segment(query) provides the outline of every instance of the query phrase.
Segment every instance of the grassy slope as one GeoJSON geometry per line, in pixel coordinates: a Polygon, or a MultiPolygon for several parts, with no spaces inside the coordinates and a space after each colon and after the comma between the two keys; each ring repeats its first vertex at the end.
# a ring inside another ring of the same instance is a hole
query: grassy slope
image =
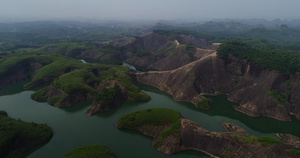
{"type": "Polygon", "coordinates": [[[90,72],[85,68],[81,69],[75,70],[69,73],[67,73],[58,77],[53,83],[54,86],[64,91],[65,93],[70,94],[73,92],[83,91],[86,92],[93,94],[96,93],[95,89],[86,84],[86,79],[92,80],[95,81],[100,81],[94,74],[90,72]]]}
{"type": "Polygon", "coordinates": [[[5,115],[3,115],[5,112],[1,111],[2,115],[0,114],[0,157],[5,157],[5,155],[9,155],[10,154],[17,157],[21,157],[22,153],[24,149],[28,149],[28,146],[23,146],[17,145],[19,146],[15,149],[16,144],[18,141],[22,141],[22,142],[26,141],[28,145],[36,145],[45,142],[51,138],[52,134],[52,129],[48,126],[44,124],[29,123],[18,120],[15,120],[5,115]]]}

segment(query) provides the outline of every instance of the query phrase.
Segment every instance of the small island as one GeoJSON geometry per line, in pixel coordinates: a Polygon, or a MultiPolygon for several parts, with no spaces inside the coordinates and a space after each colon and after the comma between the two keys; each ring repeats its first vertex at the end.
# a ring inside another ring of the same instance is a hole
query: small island
{"type": "Polygon", "coordinates": [[[79,147],[67,153],[64,157],[65,158],[116,158],[116,155],[107,147],[102,145],[96,144],[92,145],[87,145],[79,147]]]}
{"type": "Polygon", "coordinates": [[[23,157],[25,152],[38,145],[47,142],[52,137],[53,133],[51,128],[45,124],[28,123],[20,120],[15,120],[9,117],[5,111],[0,111],[0,157],[17,157],[15,158],[23,157]]]}
{"type": "Polygon", "coordinates": [[[182,151],[191,149],[203,152],[212,156],[221,157],[299,157],[300,147],[299,149],[300,142],[300,138],[286,134],[278,134],[280,139],[273,137],[266,136],[258,137],[249,134],[243,129],[232,123],[226,122],[223,125],[227,132],[212,132],[205,129],[180,115],[180,113],[175,110],[157,108],[159,109],[148,109],[134,112],[123,116],[115,123],[118,128],[123,128],[137,130],[147,136],[151,136],[153,139],[152,144],[154,148],[166,154],[171,154],[182,151]]]}

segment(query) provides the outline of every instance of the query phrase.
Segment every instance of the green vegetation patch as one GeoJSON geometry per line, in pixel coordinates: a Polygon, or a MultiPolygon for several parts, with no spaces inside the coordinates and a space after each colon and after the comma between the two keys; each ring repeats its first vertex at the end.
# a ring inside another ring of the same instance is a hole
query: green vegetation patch
{"type": "Polygon", "coordinates": [[[5,58],[0,60],[0,68],[1,66],[0,72],[0,76],[3,75],[10,73],[15,73],[17,67],[27,68],[30,74],[30,63],[39,63],[42,65],[48,64],[52,62],[52,58],[51,60],[45,52],[45,55],[42,55],[38,52],[25,53],[23,52],[17,52],[19,53],[14,53],[10,54],[5,58]]]}
{"type": "Polygon", "coordinates": [[[159,140],[155,142],[153,146],[156,148],[158,148],[163,145],[164,145],[165,142],[163,140],[159,140]]]}
{"type": "Polygon", "coordinates": [[[154,52],[154,54],[158,54],[166,50],[164,49],[166,48],[161,48],[157,50],[154,52]]]}
{"type": "Polygon", "coordinates": [[[84,68],[82,69],[76,70],[65,74],[60,76],[57,80],[54,81],[52,85],[64,91],[65,93],[70,94],[76,92],[87,92],[92,95],[95,95],[96,93],[95,89],[94,89],[88,85],[86,80],[95,81],[93,82],[98,82],[101,80],[93,74],[94,73],[88,71],[88,69],[84,68]]]}
{"type": "Polygon", "coordinates": [[[32,146],[32,145],[36,145],[45,142],[51,138],[52,134],[52,129],[48,126],[45,124],[28,123],[20,120],[15,120],[11,118],[4,115],[0,115],[0,157],[3,157],[10,156],[10,154],[17,155],[19,155],[20,158],[25,149],[32,146]],[[17,142],[22,141],[21,145],[17,142]]]}
{"type": "Polygon", "coordinates": [[[151,53],[149,51],[145,50],[142,50],[136,53],[137,58],[138,57],[149,56],[151,53]]]}
{"type": "Polygon", "coordinates": [[[131,101],[142,102],[146,102],[151,100],[151,97],[145,93],[141,91],[142,92],[128,92],[128,95],[131,101]]]}
{"type": "Polygon", "coordinates": [[[165,138],[169,136],[170,135],[177,135],[179,134],[179,130],[178,129],[180,128],[181,124],[181,120],[179,119],[177,120],[176,121],[172,123],[171,127],[161,132],[160,135],[162,138],[165,138]]]}
{"type": "Polygon", "coordinates": [[[176,123],[179,119],[180,121],[180,114],[178,111],[170,109],[158,108],[155,108],[151,109],[147,109],[139,111],[134,112],[129,114],[123,115],[117,122],[117,124],[119,128],[133,128],[140,127],[146,125],[151,125],[158,126],[163,125],[176,123]]]}
{"type": "Polygon", "coordinates": [[[94,145],[88,145],[80,147],[77,148],[67,153],[64,157],[65,158],[116,158],[116,156],[108,147],[96,144],[94,145]]]}
{"type": "Polygon", "coordinates": [[[258,142],[262,144],[263,146],[268,147],[273,145],[280,144],[281,142],[280,140],[274,137],[264,136],[258,137],[254,136],[250,136],[248,137],[244,137],[243,140],[244,143],[251,143],[258,142]]]}
{"type": "Polygon", "coordinates": [[[44,102],[47,101],[46,95],[46,91],[47,87],[45,87],[35,92],[31,95],[31,98],[35,100],[40,102],[44,102]]]}
{"type": "Polygon", "coordinates": [[[291,149],[288,151],[289,155],[294,156],[299,156],[300,154],[300,150],[295,149],[291,149]]]}
{"type": "Polygon", "coordinates": [[[167,54],[173,57],[178,55],[178,51],[175,49],[168,51],[167,54]]]}
{"type": "Polygon", "coordinates": [[[268,91],[267,95],[270,96],[274,97],[279,103],[284,104],[286,102],[288,102],[288,98],[285,94],[280,92],[276,90],[270,90],[272,91],[268,91]]]}
{"type": "Polygon", "coordinates": [[[231,55],[237,57],[241,59],[245,59],[252,62],[257,65],[261,66],[263,68],[271,70],[276,70],[286,74],[292,74],[300,71],[300,61],[299,63],[300,55],[299,50],[293,50],[284,48],[269,46],[271,45],[266,44],[266,46],[260,46],[263,48],[259,48],[256,44],[251,44],[241,41],[226,41],[222,44],[221,44],[217,51],[218,56],[223,59],[227,58],[228,55],[231,55]]]}
{"type": "Polygon", "coordinates": [[[129,100],[134,101],[148,101],[151,99],[150,96],[145,93],[140,91],[139,87],[138,87],[132,83],[132,78],[125,74],[128,72],[129,72],[129,68],[124,66],[115,66],[106,71],[101,73],[101,84],[107,81],[112,80],[116,80],[120,81],[123,85],[128,91],[128,94],[129,100]]]}
{"type": "Polygon", "coordinates": [[[95,101],[101,103],[103,105],[111,104],[114,100],[115,96],[120,92],[120,88],[116,83],[113,88],[104,88],[96,97],[95,101]]]}
{"type": "Polygon", "coordinates": [[[158,148],[165,144],[165,140],[170,136],[173,136],[178,137],[180,134],[180,129],[179,131],[181,124],[180,113],[177,111],[172,109],[158,108],[152,108],[134,112],[129,114],[123,115],[116,123],[118,128],[125,128],[134,129],[145,126],[162,126],[166,125],[168,128],[165,129],[159,133],[158,132],[158,136],[153,144],[154,148],[158,148]]]}
{"type": "Polygon", "coordinates": [[[87,64],[85,64],[77,60],[67,57],[57,54],[51,54],[53,55],[47,54],[45,57],[52,61],[52,62],[46,65],[40,69],[33,73],[34,77],[34,79],[29,83],[24,86],[26,88],[34,88],[34,84],[38,84],[38,83],[43,81],[44,80],[52,80],[58,77],[63,74],[74,70],[80,68],[87,66],[87,64]]]}
{"type": "Polygon", "coordinates": [[[209,100],[207,98],[203,98],[202,100],[197,102],[196,105],[197,108],[202,109],[204,110],[209,109],[209,100]]]}

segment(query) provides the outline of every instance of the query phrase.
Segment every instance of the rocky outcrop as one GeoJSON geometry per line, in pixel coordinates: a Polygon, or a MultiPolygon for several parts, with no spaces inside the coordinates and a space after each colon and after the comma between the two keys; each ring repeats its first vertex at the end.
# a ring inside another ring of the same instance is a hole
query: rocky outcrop
{"type": "Polygon", "coordinates": [[[228,94],[228,99],[241,105],[235,109],[237,110],[251,116],[265,116],[274,118],[280,120],[287,121],[291,120],[291,114],[299,115],[300,99],[295,96],[299,95],[300,85],[299,74],[289,75],[280,74],[279,72],[265,70],[247,61],[239,59],[233,57],[229,57],[225,60],[218,58],[216,53],[203,53],[199,60],[170,71],[153,71],[136,74],[137,80],[141,83],[151,85],[171,94],[175,100],[182,101],[187,101],[195,104],[203,98],[199,94],[208,94],[223,93],[228,94]],[[286,99],[279,100],[275,95],[286,96],[286,99]],[[269,92],[274,92],[274,96],[269,92]]]}
{"type": "Polygon", "coordinates": [[[94,96],[91,95],[87,92],[81,91],[77,91],[70,94],[67,94],[62,90],[56,87],[52,86],[48,86],[45,91],[46,95],[45,94],[46,100],[47,102],[57,107],[69,107],[75,105],[75,104],[80,102],[94,99],[94,96]]]}
{"type": "MultiPolygon", "coordinates": [[[[170,125],[158,126],[151,126],[147,125],[134,129],[139,131],[143,134],[149,136],[153,138],[152,144],[157,150],[166,154],[173,154],[177,152],[191,149],[203,152],[214,157],[261,157],[259,158],[268,157],[293,157],[293,155],[289,155],[289,149],[300,149],[296,144],[288,143],[284,141],[282,143],[277,139],[278,143],[271,144],[265,145],[253,136],[249,134],[243,129],[236,125],[231,123],[223,123],[223,125],[228,132],[212,132],[207,130],[203,128],[191,121],[182,117],[181,118],[181,124],[180,129],[178,135],[171,135],[164,139],[163,140],[163,144],[157,147],[155,143],[161,139],[159,134],[163,131],[169,128],[170,125]]],[[[296,137],[290,139],[296,140],[297,137],[293,136],[296,137]]]]}
{"type": "Polygon", "coordinates": [[[242,129],[234,124],[228,123],[223,123],[224,127],[226,128],[227,132],[212,132],[208,131],[197,125],[191,121],[186,119],[182,119],[181,136],[181,146],[186,149],[192,149],[204,152],[214,156],[223,157],[293,157],[288,155],[288,150],[296,146],[292,147],[287,144],[283,143],[276,144],[274,145],[266,146],[261,143],[257,141],[248,142],[245,140],[251,136],[242,129]]]}
{"type": "Polygon", "coordinates": [[[289,144],[291,145],[300,147],[300,139],[299,137],[288,134],[277,133],[276,135],[281,139],[284,143],[289,144]]]}
{"type": "Polygon", "coordinates": [[[291,85],[291,94],[290,99],[293,107],[293,111],[291,113],[295,115],[296,115],[297,118],[300,119],[300,96],[299,98],[300,94],[300,73],[298,72],[296,73],[290,77],[291,85]]]}

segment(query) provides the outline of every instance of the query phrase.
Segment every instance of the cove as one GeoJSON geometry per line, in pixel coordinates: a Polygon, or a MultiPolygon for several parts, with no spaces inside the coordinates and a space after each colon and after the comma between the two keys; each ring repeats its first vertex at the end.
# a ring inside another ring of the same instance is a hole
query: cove
{"type": "Polygon", "coordinates": [[[233,122],[243,128],[248,132],[256,136],[269,135],[273,136],[277,132],[284,130],[284,133],[291,133],[299,136],[300,131],[299,127],[300,121],[295,119],[291,122],[283,122],[263,117],[259,118],[253,118],[238,112],[231,107],[237,105],[226,100],[226,96],[222,95],[208,97],[212,100],[212,109],[207,111],[199,110],[189,103],[181,102],[175,102],[170,95],[164,93],[155,88],[147,86],[142,86],[142,89],[152,97],[151,101],[147,103],[140,103],[126,102],[119,108],[90,117],[85,115],[86,110],[91,106],[90,102],[81,103],[71,108],[58,108],[51,106],[47,103],[40,103],[33,100],[29,97],[34,91],[21,91],[21,85],[15,85],[1,90],[0,93],[0,110],[5,110],[13,118],[29,122],[45,123],[52,127],[54,134],[51,140],[46,144],[42,146],[28,155],[29,158],[51,157],[63,157],[64,154],[77,147],[90,144],[100,144],[108,146],[118,157],[156,157],[161,158],[168,157],[175,157],[192,158],[206,155],[199,152],[187,151],[172,155],[165,155],[155,150],[151,144],[151,138],[146,137],[136,131],[128,130],[120,130],[115,127],[114,123],[123,115],[135,111],[150,108],[162,107],[174,109],[180,111],[183,116],[195,122],[206,129],[213,131],[225,131],[221,124],[225,121],[233,122]]]}

